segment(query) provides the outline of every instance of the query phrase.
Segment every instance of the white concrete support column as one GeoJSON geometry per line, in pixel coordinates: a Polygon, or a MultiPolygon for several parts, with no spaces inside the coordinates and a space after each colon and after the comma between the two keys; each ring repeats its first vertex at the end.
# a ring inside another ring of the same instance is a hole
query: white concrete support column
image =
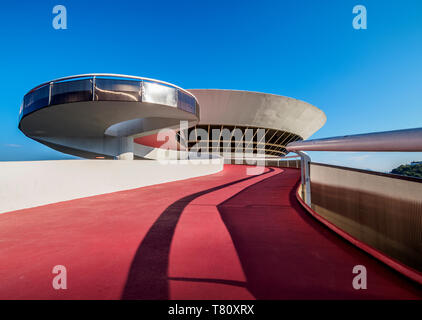
{"type": "Polygon", "coordinates": [[[133,160],[134,158],[133,143],[134,145],[133,138],[131,137],[121,137],[119,138],[118,149],[118,154],[116,157],[117,160],[133,160]]]}

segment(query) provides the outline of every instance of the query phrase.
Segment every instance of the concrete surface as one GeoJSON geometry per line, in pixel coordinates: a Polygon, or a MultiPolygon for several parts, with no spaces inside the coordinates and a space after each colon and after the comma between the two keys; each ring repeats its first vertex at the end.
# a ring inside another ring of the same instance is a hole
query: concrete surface
{"type": "Polygon", "coordinates": [[[208,164],[202,163],[198,160],[190,160],[189,164],[175,163],[161,164],[157,161],[138,160],[134,161],[94,160],[72,160],[50,161],[18,162],[0,162],[0,213],[62,201],[135,188],[211,174],[222,170],[223,166],[222,160],[214,159],[208,164]]]}
{"type": "Polygon", "coordinates": [[[360,170],[316,164],[311,164],[310,174],[311,182],[312,208],[320,215],[338,227],[362,242],[380,251],[386,255],[422,273],[422,244],[421,240],[422,218],[422,180],[407,178],[360,170]]]}
{"type": "Polygon", "coordinates": [[[277,95],[255,92],[232,90],[202,89],[190,89],[189,91],[197,98],[201,107],[201,111],[199,125],[204,124],[219,125],[217,124],[246,126],[282,130],[296,134],[306,139],[322,127],[326,121],[326,116],[323,111],[308,103],[292,98],[277,95]]]}

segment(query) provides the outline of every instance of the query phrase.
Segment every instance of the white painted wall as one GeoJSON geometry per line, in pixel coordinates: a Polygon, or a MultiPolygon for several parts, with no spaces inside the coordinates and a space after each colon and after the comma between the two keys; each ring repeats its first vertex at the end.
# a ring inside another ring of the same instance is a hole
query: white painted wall
{"type": "Polygon", "coordinates": [[[175,162],[163,164],[157,161],[137,160],[132,161],[100,160],[69,160],[22,162],[0,162],[0,213],[6,212],[74,199],[157,184],[216,173],[223,169],[223,159],[214,159],[204,163],[199,160],[191,160],[187,163],[175,162]]]}

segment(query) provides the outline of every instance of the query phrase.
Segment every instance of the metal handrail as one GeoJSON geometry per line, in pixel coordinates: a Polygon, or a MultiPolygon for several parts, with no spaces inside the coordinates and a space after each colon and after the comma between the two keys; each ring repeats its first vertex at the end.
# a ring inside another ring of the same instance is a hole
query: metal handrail
{"type": "Polygon", "coordinates": [[[409,129],[370,133],[335,137],[295,142],[289,143],[286,147],[287,150],[292,152],[301,151],[347,151],[370,152],[418,152],[422,151],[422,128],[415,128],[413,129],[409,129]]]}
{"type": "Polygon", "coordinates": [[[422,128],[409,129],[390,131],[361,134],[318,139],[290,143],[286,146],[286,150],[297,153],[301,157],[302,163],[301,169],[302,191],[304,191],[305,203],[310,206],[311,205],[310,172],[310,165],[311,159],[304,151],[336,151],[380,152],[422,152],[422,128]]]}
{"type": "Polygon", "coordinates": [[[27,94],[37,90],[38,89],[49,84],[69,80],[83,78],[103,77],[116,78],[122,78],[140,80],[149,82],[153,82],[165,85],[179,90],[189,95],[194,98],[197,103],[198,103],[197,99],[193,94],[186,90],[180,87],[170,83],[163,81],[155,79],[128,75],[119,74],[103,73],[92,73],[88,74],[83,74],[59,78],[49,81],[43,83],[31,89],[27,94]]]}

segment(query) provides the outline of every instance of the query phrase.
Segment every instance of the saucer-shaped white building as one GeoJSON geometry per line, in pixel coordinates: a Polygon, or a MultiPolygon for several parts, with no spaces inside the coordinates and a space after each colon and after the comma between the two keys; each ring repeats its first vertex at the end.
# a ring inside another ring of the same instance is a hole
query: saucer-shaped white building
{"type": "Polygon", "coordinates": [[[240,154],[259,154],[269,158],[278,158],[287,155],[285,147],[289,142],[306,139],[323,126],[326,121],[326,116],[321,110],[305,102],[295,99],[277,95],[245,91],[209,89],[197,89],[187,90],[163,81],[131,76],[108,74],[89,74],[62,78],[41,84],[28,92],[25,96],[20,112],[19,128],[27,136],[59,151],[85,158],[152,159],[159,157],[162,153],[157,152],[163,148],[169,149],[169,156],[178,158],[181,152],[229,154],[235,157],[240,154]]]}

